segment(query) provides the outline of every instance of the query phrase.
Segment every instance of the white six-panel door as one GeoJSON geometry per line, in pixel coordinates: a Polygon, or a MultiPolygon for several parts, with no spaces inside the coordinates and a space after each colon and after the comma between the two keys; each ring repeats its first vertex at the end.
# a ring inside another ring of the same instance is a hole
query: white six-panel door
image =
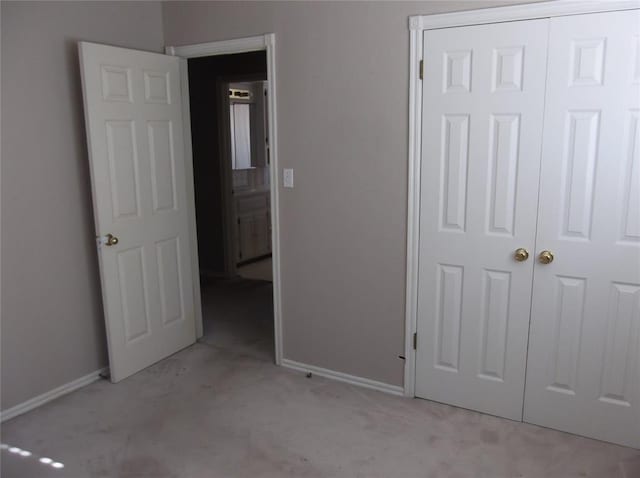
{"type": "Polygon", "coordinates": [[[533,257],[518,263],[513,255],[519,247],[534,252],[546,63],[548,20],[526,21],[427,31],[424,36],[424,60],[418,302],[416,373],[416,395],[521,421],[532,279],[533,257]]]}
{"type": "Polygon", "coordinates": [[[190,258],[183,130],[180,89],[179,58],[164,55],[80,42],[80,52],[96,229],[108,344],[111,380],[118,381],[195,342],[194,300],[190,258]]]}
{"type": "Polygon", "coordinates": [[[553,262],[545,265],[538,262],[535,271],[524,417],[526,421],[640,448],[640,14],[636,11],[621,12],[553,18],[550,22],[549,59],[536,254],[548,249],[554,256],[553,262]]]}

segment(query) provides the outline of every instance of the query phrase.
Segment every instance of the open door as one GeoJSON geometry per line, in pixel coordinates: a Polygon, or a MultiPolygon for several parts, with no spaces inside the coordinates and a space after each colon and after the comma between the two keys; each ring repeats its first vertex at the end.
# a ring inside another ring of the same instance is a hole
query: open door
{"type": "Polygon", "coordinates": [[[187,201],[187,184],[180,85],[180,59],[165,55],[81,42],[79,46],[95,220],[108,345],[111,380],[117,382],[195,342],[195,315],[187,201]]]}

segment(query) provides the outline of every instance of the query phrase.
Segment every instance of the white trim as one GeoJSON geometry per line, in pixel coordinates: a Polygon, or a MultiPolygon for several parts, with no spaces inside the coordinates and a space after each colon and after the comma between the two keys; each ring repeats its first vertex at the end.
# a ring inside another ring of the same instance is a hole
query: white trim
{"type": "Polygon", "coordinates": [[[418,274],[419,246],[420,175],[422,122],[422,83],[418,76],[418,65],[423,56],[423,34],[425,30],[511,21],[632,9],[640,9],[640,0],[557,0],[548,2],[536,3],[432,15],[418,15],[409,17],[410,45],[409,119],[407,237],[405,343],[404,395],[414,397],[415,393],[416,356],[412,343],[413,334],[417,329],[418,274]]]}
{"type": "Polygon", "coordinates": [[[312,373],[323,377],[342,382],[391,394],[400,396],[404,395],[403,387],[360,377],[315,366],[297,362],[287,359],[283,359],[281,365],[286,368],[307,373],[312,373]]]}
{"type": "MultiPolygon", "coordinates": [[[[166,54],[187,58],[227,54],[233,54],[254,51],[266,50],[267,64],[269,125],[268,135],[270,142],[270,184],[271,206],[272,236],[273,292],[274,314],[274,335],[275,363],[280,366],[283,360],[281,291],[280,252],[279,179],[277,115],[275,40],[275,34],[271,33],[258,36],[183,46],[166,46],[166,54]]],[[[192,266],[195,282],[199,282],[199,272],[196,249],[196,255],[192,254],[192,266]]],[[[190,227],[197,248],[197,238],[194,218],[194,223],[190,227]]],[[[196,318],[196,329],[202,331],[202,316],[196,318]]],[[[185,131],[185,142],[190,143],[190,131],[185,131]]],[[[195,199],[189,205],[193,212],[195,219],[195,199]]],[[[183,87],[183,101],[188,104],[188,96],[184,99],[185,90],[183,87]]],[[[193,175],[192,171],[187,180],[193,183],[193,175]]],[[[187,158],[192,158],[190,150],[187,158]]]]}
{"type": "Polygon", "coordinates": [[[640,0],[554,0],[545,2],[473,10],[433,15],[421,15],[411,16],[409,22],[409,30],[425,30],[510,21],[527,20],[533,19],[621,10],[634,9],[640,8],[640,0]]]}
{"type": "Polygon", "coordinates": [[[254,51],[267,50],[270,36],[274,36],[274,34],[267,34],[258,36],[234,39],[218,41],[182,46],[169,46],[165,48],[166,54],[186,58],[192,58],[206,56],[212,56],[226,54],[234,54],[254,51]]]}
{"type": "Polygon", "coordinates": [[[280,182],[279,178],[277,105],[276,56],[276,38],[274,33],[264,35],[267,55],[267,75],[268,83],[267,88],[269,123],[268,128],[268,135],[270,143],[270,177],[272,236],[273,285],[275,344],[275,363],[280,365],[283,359],[282,328],[281,273],[280,262],[281,258],[280,243],[280,217],[279,194],[280,182]]]}
{"type": "Polygon", "coordinates": [[[68,394],[100,379],[100,375],[107,371],[109,368],[102,368],[84,376],[35,397],[1,412],[0,413],[0,423],[30,411],[60,397],[68,394]]]}
{"type": "Polygon", "coordinates": [[[410,94],[409,113],[408,187],[407,232],[406,296],[405,319],[405,351],[404,392],[405,396],[415,396],[415,362],[416,352],[413,348],[413,335],[417,329],[417,293],[418,281],[419,211],[420,191],[421,119],[422,91],[418,68],[419,61],[422,57],[422,31],[410,30],[410,58],[418,60],[410,61],[410,81],[409,90],[410,94]]]}

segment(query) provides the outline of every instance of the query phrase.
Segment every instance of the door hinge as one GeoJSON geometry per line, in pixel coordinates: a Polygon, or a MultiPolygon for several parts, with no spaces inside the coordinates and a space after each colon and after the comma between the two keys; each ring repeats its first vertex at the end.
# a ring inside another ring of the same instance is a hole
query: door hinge
{"type": "Polygon", "coordinates": [[[424,74],[424,61],[422,60],[420,60],[419,65],[419,79],[422,80],[423,80],[424,74]]]}
{"type": "Polygon", "coordinates": [[[413,336],[413,349],[416,350],[417,350],[417,333],[414,333],[413,336]]]}

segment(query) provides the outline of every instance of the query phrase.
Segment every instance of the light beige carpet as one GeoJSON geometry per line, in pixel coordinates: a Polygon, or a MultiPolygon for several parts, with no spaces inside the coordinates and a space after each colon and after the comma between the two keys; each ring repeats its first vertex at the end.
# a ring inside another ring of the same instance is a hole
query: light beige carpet
{"type": "Polygon", "coordinates": [[[115,385],[102,380],[2,425],[2,442],[31,452],[28,457],[2,450],[1,478],[63,477],[68,478],[286,478],[523,478],[640,478],[640,451],[609,444],[418,399],[406,399],[276,367],[271,361],[270,316],[264,312],[270,301],[270,284],[241,283],[205,289],[205,312],[212,327],[203,341],[115,385]],[[60,471],[38,461],[43,456],[65,464],[60,471]],[[216,326],[216,316],[226,317],[216,326]]]}

